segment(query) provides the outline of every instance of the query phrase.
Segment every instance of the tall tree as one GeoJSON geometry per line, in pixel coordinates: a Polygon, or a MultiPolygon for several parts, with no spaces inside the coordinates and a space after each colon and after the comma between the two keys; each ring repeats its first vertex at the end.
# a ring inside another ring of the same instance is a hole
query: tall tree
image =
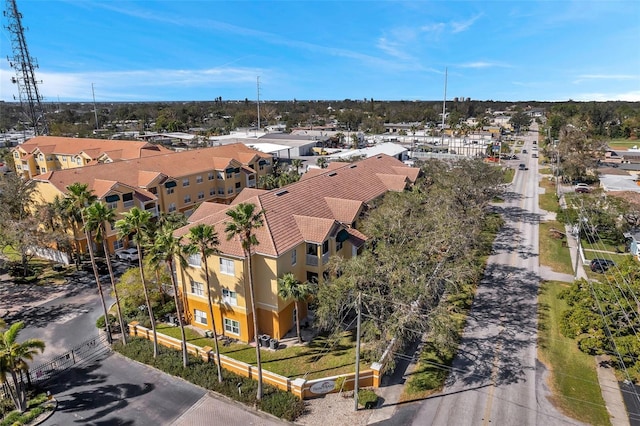
{"type": "Polygon", "coordinates": [[[0,369],[0,382],[9,384],[7,388],[10,396],[18,411],[25,412],[27,408],[27,391],[26,386],[21,377],[23,372],[28,372],[28,366],[27,361],[31,361],[38,352],[42,353],[45,348],[45,344],[41,340],[35,339],[29,339],[21,343],[17,342],[17,338],[19,333],[25,326],[23,322],[17,322],[6,329],[0,326],[0,369]],[[8,381],[8,374],[11,378],[11,382],[8,381]]]}
{"type": "MultiPolygon", "coordinates": [[[[115,209],[109,207],[102,202],[96,201],[86,209],[86,226],[95,236],[96,243],[100,242],[102,243],[111,283],[116,302],[117,314],[121,332],[121,338],[123,345],[126,345],[127,340],[121,306],[113,271],[107,240],[107,224],[114,225],[116,214],[115,209]]],[[[109,320],[105,317],[105,323],[109,320]]]]}
{"type": "Polygon", "coordinates": [[[300,174],[300,169],[303,165],[303,161],[300,159],[293,159],[292,161],[292,165],[295,169],[297,174],[300,174]]]}
{"type": "Polygon", "coordinates": [[[260,244],[254,232],[258,228],[263,226],[263,220],[264,210],[256,211],[256,205],[251,203],[240,203],[225,213],[232,219],[226,223],[225,231],[228,241],[236,237],[240,240],[246,262],[245,276],[248,280],[249,286],[254,333],[254,339],[256,343],[256,355],[258,375],[258,386],[256,399],[261,400],[263,395],[262,376],[262,369],[260,352],[260,348],[258,340],[259,331],[253,279],[252,262],[252,248],[260,244]]]}
{"type": "Polygon", "coordinates": [[[299,302],[305,302],[310,296],[314,294],[314,287],[308,282],[299,282],[293,273],[287,273],[278,279],[278,295],[285,300],[294,300],[295,308],[296,331],[297,335],[298,343],[302,343],[300,328],[300,311],[299,302]]]}
{"type": "Polygon", "coordinates": [[[134,206],[131,210],[123,214],[123,219],[116,221],[115,227],[118,231],[118,238],[127,238],[131,236],[136,246],[138,254],[138,262],[141,280],[143,288],[148,315],[149,315],[153,338],[153,355],[155,359],[158,354],[158,344],[155,317],[153,311],[143,267],[143,257],[142,246],[146,241],[151,219],[151,213],[134,206]]]}
{"type": "Polygon", "coordinates": [[[214,340],[218,378],[219,382],[222,383],[222,372],[220,360],[220,356],[217,333],[213,308],[213,300],[210,279],[208,259],[211,255],[218,252],[219,239],[217,234],[212,226],[205,224],[199,224],[190,229],[187,236],[189,243],[184,247],[185,253],[190,255],[199,254],[204,267],[207,292],[207,298],[209,313],[211,320],[211,328],[214,340]]]}
{"type": "Polygon", "coordinates": [[[92,236],[92,231],[86,225],[85,214],[86,216],[86,208],[95,202],[97,198],[93,191],[88,189],[88,185],[81,183],[73,183],[67,187],[69,202],[73,209],[80,212],[79,213],[85,235],[87,247],[89,253],[93,271],[103,309],[105,321],[105,327],[109,344],[112,344],[111,328],[108,319],[108,312],[95,258],[92,236]]]}
{"type": "Polygon", "coordinates": [[[174,262],[176,259],[183,264],[185,263],[182,253],[183,251],[178,238],[174,237],[173,232],[175,228],[167,224],[157,229],[153,245],[149,247],[149,257],[152,264],[156,265],[165,264],[168,269],[172,284],[179,326],[181,331],[182,346],[183,364],[185,368],[188,366],[188,357],[186,337],[184,327],[183,313],[180,302],[180,295],[176,280],[174,262]]]}

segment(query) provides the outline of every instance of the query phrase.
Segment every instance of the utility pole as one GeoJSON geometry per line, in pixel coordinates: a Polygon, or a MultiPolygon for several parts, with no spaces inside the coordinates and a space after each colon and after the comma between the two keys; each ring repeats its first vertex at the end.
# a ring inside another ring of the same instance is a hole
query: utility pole
{"type": "Polygon", "coordinates": [[[578,280],[578,270],[580,258],[580,251],[581,243],[580,236],[582,224],[583,217],[582,212],[583,214],[583,203],[581,199],[581,206],[579,215],[578,220],[578,226],[576,240],[576,251],[575,270],[575,274],[574,279],[578,280]]]}
{"type": "Polygon", "coordinates": [[[11,81],[18,86],[18,94],[19,100],[28,120],[29,124],[33,129],[35,135],[44,135],[48,134],[48,127],[41,102],[42,98],[38,89],[38,82],[35,76],[35,71],[38,67],[37,62],[30,56],[26,41],[24,34],[25,29],[22,24],[22,15],[18,10],[15,0],[7,0],[4,15],[8,20],[6,27],[10,35],[13,57],[7,57],[9,64],[15,71],[16,76],[11,78],[11,81]]]}
{"type": "Polygon", "coordinates": [[[361,313],[362,309],[361,304],[361,292],[358,293],[357,304],[356,308],[357,310],[357,317],[356,356],[355,374],[354,389],[354,411],[358,411],[358,398],[359,376],[360,348],[361,322],[361,313]]]}
{"type": "MultiPolygon", "coordinates": [[[[445,127],[446,104],[447,83],[448,69],[449,68],[445,68],[445,73],[444,94],[443,102],[442,119],[442,136],[441,143],[442,147],[444,145],[445,127]]],[[[449,151],[449,149],[447,149],[447,154],[449,151]]]]}
{"type": "Polygon", "coordinates": [[[260,84],[259,79],[260,77],[258,75],[257,80],[257,128],[256,137],[258,137],[258,133],[260,129],[261,125],[260,120],[260,84]]]}
{"type": "Polygon", "coordinates": [[[97,111],[96,103],[95,98],[94,83],[91,84],[92,90],[93,102],[95,119],[96,125],[96,131],[99,130],[98,118],[97,111]]]}

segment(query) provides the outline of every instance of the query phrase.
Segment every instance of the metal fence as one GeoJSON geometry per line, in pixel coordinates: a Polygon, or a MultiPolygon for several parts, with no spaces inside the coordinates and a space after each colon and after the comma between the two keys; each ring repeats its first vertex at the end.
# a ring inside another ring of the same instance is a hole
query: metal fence
{"type": "Polygon", "coordinates": [[[78,345],[70,351],[47,362],[31,368],[29,370],[30,381],[32,385],[42,383],[56,376],[66,370],[78,364],[95,359],[111,350],[106,335],[101,334],[78,345]]]}
{"type": "MultiPolygon", "coordinates": [[[[34,385],[41,384],[55,377],[61,373],[78,364],[96,359],[101,356],[111,351],[105,334],[100,335],[89,339],[73,348],[68,352],[53,359],[34,367],[30,368],[26,375],[20,375],[21,380],[25,381],[30,385],[34,385]]],[[[0,388],[0,397],[8,396],[7,382],[4,382],[0,388]]]]}

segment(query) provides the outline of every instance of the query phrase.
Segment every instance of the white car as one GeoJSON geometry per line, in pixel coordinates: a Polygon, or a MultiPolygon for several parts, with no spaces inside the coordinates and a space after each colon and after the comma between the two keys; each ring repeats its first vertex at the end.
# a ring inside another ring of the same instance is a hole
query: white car
{"type": "Polygon", "coordinates": [[[138,253],[137,248],[129,248],[125,249],[119,250],[115,252],[115,257],[120,260],[131,262],[137,262],[138,260],[138,253]]]}

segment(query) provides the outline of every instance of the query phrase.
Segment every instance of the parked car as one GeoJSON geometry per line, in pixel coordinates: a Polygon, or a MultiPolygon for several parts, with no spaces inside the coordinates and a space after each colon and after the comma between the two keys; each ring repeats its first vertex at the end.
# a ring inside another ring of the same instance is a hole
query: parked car
{"type": "Polygon", "coordinates": [[[574,191],[577,193],[588,193],[592,190],[591,189],[587,184],[583,183],[577,183],[574,188],[574,191]]]}
{"type": "Polygon", "coordinates": [[[526,148],[525,150],[524,148],[522,151],[523,154],[526,154],[527,152],[526,148]]]}
{"type": "Polygon", "coordinates": [[[518,167],[519,170],[528,170],[528,169],[524,163],[520,163],[518,167]]]}
{"type": "MultiPolygon", "coordinates": [[[[96,264],[98,272],[98,274],[102,275],[107,274],[109,273],[108,268],[106,264],[103,260],[96,259],[96,264]]],[[[82,269],[87,272],[93,273],[93,267],[91,263],[89,262],[84,262],[82,265],[82,269]]]]}
{"type": "Polygon", "coordinates": [[[115,252],[115,258],[121,260],[131,262],[137,262],[138,260],[138,255],[137,248],[129,248],[125,249],[122,249],[115,252]]]}
{"type": "Polygon", "coordinates": [[[598,258],[596,259],[591,260],[590,265],[590,269],[594,272],[604,273],[605,272],[611,267],[615,266],[615,262],[611,261],[613,260],[603,259],[598,258]]]}
{"type": "Polygon", "coordinates": [[[538,158],[538,155],[535,153],[533,153],[532,156],[532,158],[538,158]]]}

